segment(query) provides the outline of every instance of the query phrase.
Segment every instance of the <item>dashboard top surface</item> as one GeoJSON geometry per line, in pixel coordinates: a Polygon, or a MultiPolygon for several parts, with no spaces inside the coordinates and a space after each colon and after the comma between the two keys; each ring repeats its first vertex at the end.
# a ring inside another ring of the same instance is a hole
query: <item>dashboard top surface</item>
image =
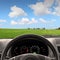
{"type": "MultiPolygon", "coordinates": [[[[14,40],[12,39],[0,39],[0,54],[2,51],[11,40],[14,40]]],[[[51,38],[45,38],[48,40],[56,47],[56,46],[60,46],[60,37],[55,38],[55,37],[51,38]]]]}

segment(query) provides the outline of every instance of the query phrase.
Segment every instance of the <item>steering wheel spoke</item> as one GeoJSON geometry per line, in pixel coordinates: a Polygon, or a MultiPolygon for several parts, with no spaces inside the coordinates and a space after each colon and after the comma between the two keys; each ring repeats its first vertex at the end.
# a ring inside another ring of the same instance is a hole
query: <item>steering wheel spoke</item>
{"type": "Polygon", "coordinates": [[[52,58],[47,56],[42,56],[46,58],[43,60],[56,60],[56,58],[52,58]]]}
{"type": "Polygon", "coordinates": [[[56,58],[55,57],[51,58],[51,57],[38,54],[37,57],[41,60],[56,60],[56,58]]]}

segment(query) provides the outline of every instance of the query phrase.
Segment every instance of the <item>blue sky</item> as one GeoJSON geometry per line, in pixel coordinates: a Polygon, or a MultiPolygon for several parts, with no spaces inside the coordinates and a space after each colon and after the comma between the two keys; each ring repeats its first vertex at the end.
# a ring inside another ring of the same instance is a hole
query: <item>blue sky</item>
{"type": "Polygon", "coordinates": [[[60,0],[0,0],[0,28],[44,28],[45,27],[47,29],[52,29],[60,27],[60,0]]]}

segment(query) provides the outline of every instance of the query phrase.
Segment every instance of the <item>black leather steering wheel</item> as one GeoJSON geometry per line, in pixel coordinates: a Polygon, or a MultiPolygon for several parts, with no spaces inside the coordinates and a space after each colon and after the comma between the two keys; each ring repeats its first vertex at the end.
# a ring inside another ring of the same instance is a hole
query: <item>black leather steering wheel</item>
{"type": "Polygon", "coordinates": [[[20,36],[14,39],[8,43],[8,44],[2,53],[2,55],[1,55],[1,60],[5,60],[6,58],[7,60],[59,60],[59,56],[58,56],[58,53],[57,50],[55,48],[47,39],[45,39],[44,37],[38,36],[39,35],[27,34],[27,35],[22,35],[22,36],[20,36]],[[7,56],[7,53],[9,49],[13,45],[13,43],[15,43],[16,41],[22,40],[22,39],[26,39],[26,38],[34,38],[34,39],[38,39],[40,41],[41,40],[42,42],[45,42],[50,47],[54,55],[54,58],[48,57],[48,56],[40,55],[40,54],[32,54],[32,53],[22,54],[14,57],[16,57],[8,58],[8,59],[6,57],[7,56]],[[42,39],[42,40],[41,40],[42,39]]]}

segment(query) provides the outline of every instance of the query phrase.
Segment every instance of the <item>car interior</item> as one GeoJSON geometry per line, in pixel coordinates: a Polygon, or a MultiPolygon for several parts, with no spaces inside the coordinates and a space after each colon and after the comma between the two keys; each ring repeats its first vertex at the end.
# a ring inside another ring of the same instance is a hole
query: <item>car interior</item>
{"type": "Polygon", "coordinates": [[[46,38],[42,36],[33,34],[24,34],[26,35],[22,35],[17,37],[13,39],[8,39],[10,40],[7,39],[3,41],[4,40],[0,40],[0,59],[3,60],[7,59],[8,60],[15,60],[13,59],[18,60],[60,60],[59,56],[60,58],[60,38],[46,38]]]}
{"type": "Polygon", "coordinates": [[[0,60],[60,60],[60,0],[0,0],[0,60]]]}

